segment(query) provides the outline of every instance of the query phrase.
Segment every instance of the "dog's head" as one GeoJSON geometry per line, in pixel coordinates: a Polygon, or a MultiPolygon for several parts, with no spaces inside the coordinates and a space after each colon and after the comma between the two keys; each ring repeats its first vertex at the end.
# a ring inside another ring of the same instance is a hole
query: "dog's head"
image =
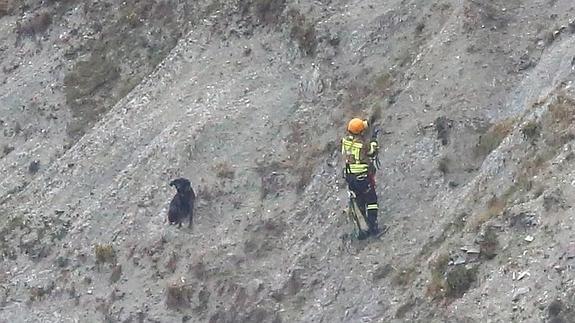
{"type": "Polygon", "coordinates": [[[170,186],[174,186],[178,192],[189,192],[191,189],[191,184],[189,180],[184,178],[179,178],[174,180],[169,183],[170,186]]]}

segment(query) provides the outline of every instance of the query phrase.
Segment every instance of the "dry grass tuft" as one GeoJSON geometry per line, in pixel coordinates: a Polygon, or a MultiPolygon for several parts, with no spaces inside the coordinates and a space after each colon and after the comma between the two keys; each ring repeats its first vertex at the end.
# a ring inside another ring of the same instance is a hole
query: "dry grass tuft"
{"type": "Polygon", "coordinates": [[[96,263],[99,264],[107,263],[114,264],[116,261],[116,253],[111,244],[98,244],[94,247],[94,251],[96,259],[96,263]]]}
{"type": "Polygon", "coordinates": [[[483,224],[492,219],[503,214],[507,206],[507,202],[506,199],[493,196],[488,202],[485,210],[474,217],[470,223],[471,228],[476,231],[480,229],[483,224]]]}
{"type": "Polygon", "coordinates": [[[475,152],[476,157],[480,158],[484,158],[497,148],[501,143],[511,132],[515,123],[515,118],[509,118],[491,126],[486,133],[480,136],[479,140],[475,148],[475,152]]]}
{"type": "Polygon", "coordinates": [[[235,171],[232,166],[229,162],[223,161],[225,162],[220,162],[216,164],[213,168],[213,169],[215,173],[218,178],[227,179],[234,179],[235,175],[235,171]]]}

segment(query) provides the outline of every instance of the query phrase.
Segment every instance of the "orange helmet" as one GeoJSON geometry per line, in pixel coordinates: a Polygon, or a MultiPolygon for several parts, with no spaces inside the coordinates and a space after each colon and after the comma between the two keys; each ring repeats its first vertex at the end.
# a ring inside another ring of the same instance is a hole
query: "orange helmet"
{"type": "Polygon", "coordinates": [[[367,122],[368,121],[357,118],[353,118],[348,124],[347,130],[351,133],[356,135],[359,134],[365,130],[368,126],[367,122]]]}

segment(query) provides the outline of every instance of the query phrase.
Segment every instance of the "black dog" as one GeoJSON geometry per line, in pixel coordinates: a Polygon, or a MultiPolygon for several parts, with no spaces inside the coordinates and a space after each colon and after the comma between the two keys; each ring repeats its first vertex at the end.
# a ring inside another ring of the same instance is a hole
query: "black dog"
{"type": "Polygon", "coordinates": [[[177,192],[170,203],[168,214],[168,219],[170,224],[178,224],[180,228],[182,225],[182,221],[187,217],[189,217],[189,227],[192,228],[193,212],[195,198],[195,194],[188,179],[183,178],[179,178],[170,182],[169,185],[176,188],[177,192]]]}

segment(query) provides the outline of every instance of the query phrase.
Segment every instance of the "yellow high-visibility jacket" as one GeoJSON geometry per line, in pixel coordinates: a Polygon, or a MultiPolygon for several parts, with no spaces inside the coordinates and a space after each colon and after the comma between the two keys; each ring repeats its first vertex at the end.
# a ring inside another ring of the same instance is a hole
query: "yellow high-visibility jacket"
{"type": "Polygon", "coordinates": [[[377,144],[370,144],[366,146],[363,139],[359,136],[348,135],[342,139],[341,149],[346,167],[345,169],[346,173],[359,174],[367,172],[369,168],[370,161],[370,157],[376,153],[377,148],[377,144]]]}

